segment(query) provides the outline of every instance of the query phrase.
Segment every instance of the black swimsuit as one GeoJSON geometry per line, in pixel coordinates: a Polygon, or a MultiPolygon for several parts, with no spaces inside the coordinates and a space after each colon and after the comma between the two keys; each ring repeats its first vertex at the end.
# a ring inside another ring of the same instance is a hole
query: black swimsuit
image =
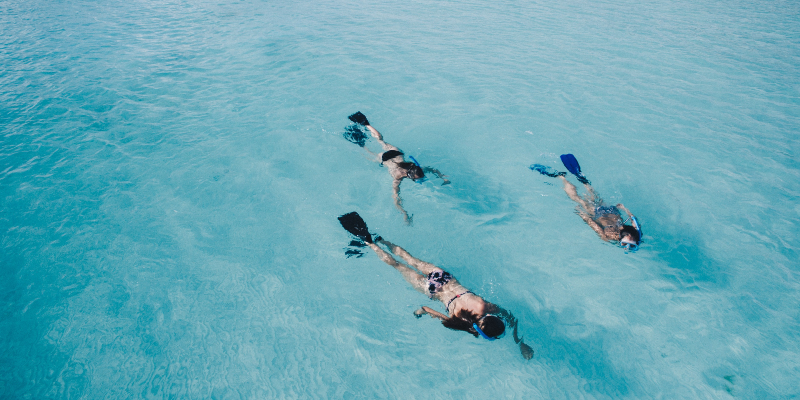
{"type": "Polygon", "coordinates": [[[401,155],[405,154],[397,150],[389,150],[385,152],[383,152],[381,158],[382,158],[382,162],[392,159],[398,156],[403,156],[401,155]]]}

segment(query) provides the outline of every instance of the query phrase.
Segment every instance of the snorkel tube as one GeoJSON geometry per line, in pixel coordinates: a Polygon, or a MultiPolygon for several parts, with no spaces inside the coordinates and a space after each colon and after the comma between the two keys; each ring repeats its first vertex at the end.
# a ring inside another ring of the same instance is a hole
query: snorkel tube
{"type": "MultiPolygon", "coordinates": [[[[422,172],[422,168],[421,166],[418,162],[413,156],[409,155],[409,157],[411,160],[413,164],[415,164],[422,172]]],[[[428,180],[427,179],[423,174],[423,177],[419,179],[415,180],[411,179],[415,182],[421,184],[428,180]]]]}
{"type": "Polygon", "coordinates": [[[637,242],[637,246],[641,241],[641,237],[642,239],[643,234],[637,219],[636,220],[635,216],[631,216],[631,221],[634,227],[637,231],[639,235],[639,239],[637,242]]]}
{"type": "Polygon", "coordinates": [[[491,338],[486,335],[478,326],[477,323],[473,323],[473,328],[485,339],[489,341],[494,341],[495,339],[496,338],[491,338]]]}

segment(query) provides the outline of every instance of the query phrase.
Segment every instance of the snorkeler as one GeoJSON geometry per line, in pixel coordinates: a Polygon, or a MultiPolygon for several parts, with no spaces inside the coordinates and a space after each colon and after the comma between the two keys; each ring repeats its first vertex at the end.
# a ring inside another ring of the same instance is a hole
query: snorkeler
{"type": "Polygon", "coordinates": [[[561,159],[565,167],[576,176],[579,182],[583,183],[587,191],[584,197],[578,195],[576,187],[566,179],[566,172],[559,172],[540,164],[533,164],[529,168],[547,176],[561,178],[564,184],[564,190],[570,198],[578,204],[576,210],[579,216],[605,241],[616,242],[627,251],[636,251],[641,241],[642,232],[636,217],[621,203],[614,206],[605,205],[602,199],[597,195],[588,179],[582,173],[576,158],[571,154],[563,154],[561,159]],[[629,217],[623,221],[620,210],[624,211],[629,217]],[[624,224],[629,220],[631,221],[631,225],[624,224]]]}
{"type": "Polygon", "coordinates": [[[341,224],[346,230],[366,243],[382,261],[398,270],[407,281],[417,290],[431,298],[441,301],[445,305],[447,316],[424,305],[413,313],[418,318],[426,314],[439,319],[445,327],[466,332],[489,341],[493,341],[504,336],[506,327],[513,328],[513,337],[525,359],[531,359],[535,351],[518,337],[518,321],[511,313],[496,305],[485,300],[462,286],[452,275],[430,263],[415,258],[402,248],[383,239],[379,235],[374,241],[363,220],[355,211],[338,217],[341,224]],[[383,245],[409,265],[401,263],[375,243],[383,245]]]}
{"type": "Polygon", "coordinates": [[[402,205],[402,200],[400,196],[400,185],[403,179],[408,178],[415,182],[420,183],[426,181],[425,172],[433,173],[439,178],[443,180],[442,186],[451,183],[441,172],[434,168],[428,167],[422,167],[413,156],[409,156],[412,162],[405,161],[404,157],[404,153],[394,146],[385,142],[381,134],[375,128],[371,126],[365,115],[359,111],[353,114],[348,117],[351,121],[368,129],[373,137],[380,143],[384,151],[378,154],[374,153],[365,147],[366,136],[355,127],[348,128],[345,133],[345,138],[354,143],[364,148],[371,154],[376,156],[375,161],[380,163],[388,168],[389,172],[393,179],[393,199],[398,210],[403,214],[405,223],[410,225],[412,218],[404,209],[402,205]]]}

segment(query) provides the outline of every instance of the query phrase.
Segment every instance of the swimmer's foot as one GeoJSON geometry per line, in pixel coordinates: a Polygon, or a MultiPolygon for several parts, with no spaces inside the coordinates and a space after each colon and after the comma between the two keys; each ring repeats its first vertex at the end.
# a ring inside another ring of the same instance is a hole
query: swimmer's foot
{"type": "Polygon", "coordinates": [[[351,121],[357,124],[364,125],[369,125],[369,121],[367,120],[366,116],[359,111],[356,112],[348,117],[351,121]]]}

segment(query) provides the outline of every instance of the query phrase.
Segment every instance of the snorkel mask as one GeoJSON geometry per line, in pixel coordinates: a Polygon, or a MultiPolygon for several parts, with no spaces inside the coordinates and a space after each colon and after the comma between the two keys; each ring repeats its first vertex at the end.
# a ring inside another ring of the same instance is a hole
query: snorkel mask
{"type": "MultiPolygon", "coordinates": [[[[634,252],[638,250],[641,239],[643,235],[639,224],[637,220],[633,215],[629,219],[630,219],[633,226],[636,230],[639,236],[639,240],[635,241],[623,239],[620,240],[619,245],[627,252],[634,252]]],[[[628,221],[627,218],[623,224],[628,221]]]]}
{"type": "Polygon", "coordinates": [[[407,172],[407,177],[413,181],[420,184],[425,182],[427,179],[424,175],[423,169],[416,159],[414,157],[409,155],[410,160],[411,159],[412,163],[416,165],[419,169],[422,174],[423,172],[423,176],[421,178],[415,179],[408,175],[408,173],[407,172]]]}
{"type": "Polygon", "coordinates": [[[639,249],[638,248],[638,244],[636,242],[624,239],[620,241],[620,247],[624,248],[626,251],[634,252],[639,249]]]}

